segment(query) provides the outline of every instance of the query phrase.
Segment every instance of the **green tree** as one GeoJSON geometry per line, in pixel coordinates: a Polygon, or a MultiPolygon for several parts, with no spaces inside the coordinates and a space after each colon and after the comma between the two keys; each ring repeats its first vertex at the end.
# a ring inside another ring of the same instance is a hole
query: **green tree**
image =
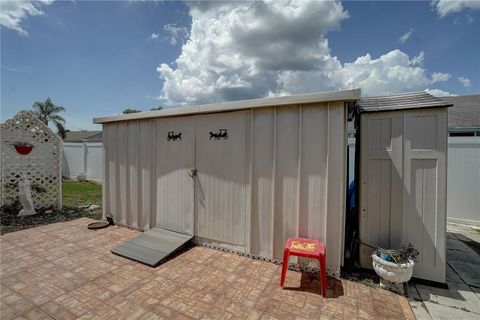
{"type": "Polygon", "coordinates": [[[128,114],[141,112],[140,110],[129,108],[127,108],[123,110],[123,114],[128,114]]]}
{"type": "Polygon", "coordinates": [[[149,109],[152,111],[163,110],[163,107],[159,106],[160,107],[156,107],[149,109]]]}
{"type": "Polygon", "coordinates": [[[61,106],[54,104],[49,96],[43,103],[38,101],[33,104],[32,108],[34,113],[44,124],[48,126],[51,121],[57,129],[57,134],[64,139],[67,131],[65,127],[66,120],[61,116],[57,114],[61,112],[65,112],[65,108],[61,106]]]}

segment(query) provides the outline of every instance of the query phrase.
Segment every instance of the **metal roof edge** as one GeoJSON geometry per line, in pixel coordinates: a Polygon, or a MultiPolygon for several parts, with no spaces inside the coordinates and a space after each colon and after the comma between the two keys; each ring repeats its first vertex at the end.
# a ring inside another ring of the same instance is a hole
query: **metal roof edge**
{"type": "Polygon", "coordinates": [[[448,126],[448,131],[455,132],[464,132],[479,131],[480,129],[480,125],[476,126],[463,127],[453,126],[448,126]]]}
{"type": "Polygon", "coordinates": [[[235,101],[184,107],[177,107],[154,111],[150,111],[121,115],[93,118],[93,124],[99,124],[120,121],[177,116],[221,112],[236,111],[255,108],[312,103],[320,102],[339,101],[355,101],[361,98],[361,89],[352,89],[350,90],[323,92],[286,96],[235,101]]]}

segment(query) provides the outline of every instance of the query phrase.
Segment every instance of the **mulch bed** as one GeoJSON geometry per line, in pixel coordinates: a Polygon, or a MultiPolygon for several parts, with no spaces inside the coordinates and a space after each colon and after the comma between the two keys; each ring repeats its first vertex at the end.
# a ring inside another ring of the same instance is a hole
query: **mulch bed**
{"type": "Polygon", "coordinates": [[[0,234],[2,235],[8,233],[31,228],[47,224],[61,222],[78,219],[79,218],[86,217],[98,220],[102,219],[102,209],[89,210],[88,208],[69,206],[64,206],[61,211],[54,211],[50,213],[39,213],[34,215],[18,217],[18,212],[22,209],[20,205],[14,205],[7,207],[2,207],[0,210],[0,234]]]}

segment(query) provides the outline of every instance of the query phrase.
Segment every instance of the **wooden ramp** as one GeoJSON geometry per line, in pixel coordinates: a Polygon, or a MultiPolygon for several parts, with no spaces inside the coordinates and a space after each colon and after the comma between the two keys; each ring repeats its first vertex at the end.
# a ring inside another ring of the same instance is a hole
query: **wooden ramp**
{"type": "Polygon", "coordinates": [[[163,260],[190,240],[194,236],[179,233],[160,228],[153,228],[134,238],[125,242],[111,251],[112,253],[147,265],[153,267],[157,266],[163,260]]]}

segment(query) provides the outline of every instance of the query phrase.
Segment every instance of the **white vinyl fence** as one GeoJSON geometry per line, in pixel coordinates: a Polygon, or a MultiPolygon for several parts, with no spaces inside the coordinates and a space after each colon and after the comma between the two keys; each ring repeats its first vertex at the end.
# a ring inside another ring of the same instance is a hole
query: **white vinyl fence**
{"type": "Polygon", "coordinates": [[[103,177],[102,168],[102,143],[63,143],[62,175],[67,178],[75,179],[79,173],[85,173],[88,180],[92,180],[101,182],[103,177]]]}
{"type": "MultiPolygon", "coordinates": [[[[448,137],[448,144],[447,181],[447,221],[452,222],[480,225],[480,137],[448,137]]],[[[349,162],[348,160],[349,185],[354,178],[355,139],[349,139],[348,144],[349,162]]]]}
{"type": "Polygon", "coordinates": [[[447,201],[447,217],[448,221],[462,223],[480,225],[480,137],[449,137],[448,142],[448,160],[447,201]]]}

